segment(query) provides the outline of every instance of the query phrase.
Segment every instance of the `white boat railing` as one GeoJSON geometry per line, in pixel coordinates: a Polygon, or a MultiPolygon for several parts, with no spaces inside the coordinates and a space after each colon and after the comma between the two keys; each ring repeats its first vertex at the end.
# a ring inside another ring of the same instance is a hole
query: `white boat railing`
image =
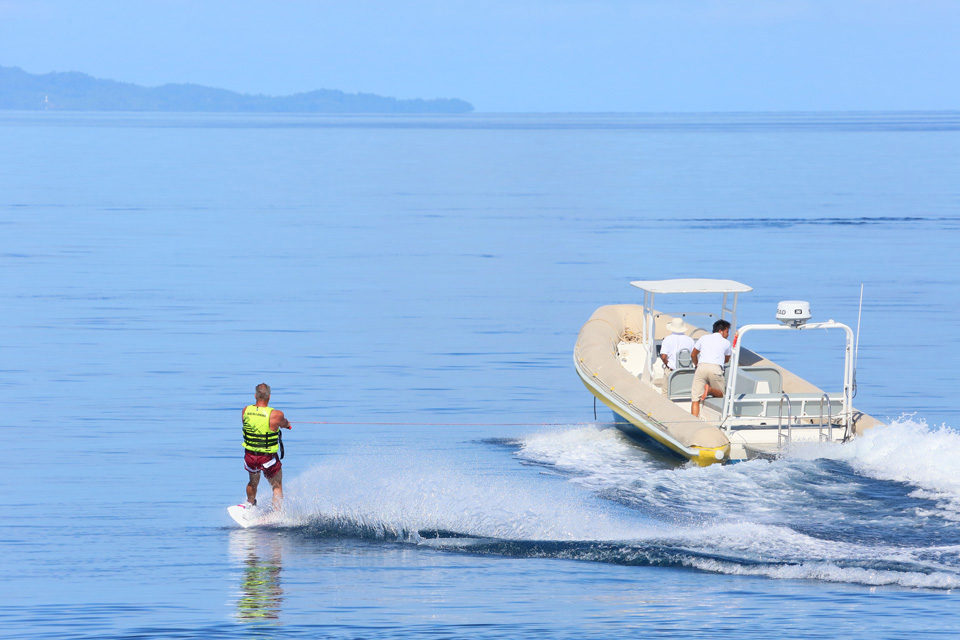
{"type": "MultiPolygon", "coordinates": [[[[778,442],[778,450],[792,443],[792,431],[794,424],[799,422],[803,417],[803,409],[799,415],[793,416],[792,403],[788,393],[782,393],[779,403],[777,428],[778,442]],[[783,411],[784,403],[786,403],[787,411],[785,416],[783,411]],[[786,434],[784,434],[783,424],[786,420],[786,434]]],[[[820,443],[827,442],[833,442],[833,428],[832,405],[828,394],[822,393],[819,402],[819,411],[817,419],[818,437],[820,443]]]]}
{"type": "Polygon", "coordinates": [[[785,445],[789,445],[792,441],[792,427],[793,421],[791,401],[787,393],[783,393],[780,398],[779,407],[777,428],[778,442],[778,449],[783,449],[785,445]],[[783,409],[784,401],[787,405],[787,432],[785,438],[783,432],[783,417],[784,419],[783,409]]]}
{"type": "Polygon", "coordinates": [[[791,440],[793,423],[805,418],[816,418],[819,424],[821,441],[824,441],[823,428],[827,429],[827,437],[832,441],[833,417],[833,401],[840,400],[840,409],[838,416],[844,429],[844,440],[852,435],[853,425],[853,411],[852,407],[854,338],[852,330],[846,325],[831,320],[826,322],[808,323],[797,326],[780,325],[745,325],[737,334],[728,372],[720,419],[721,426],[729,431],[741,418],[734,412],[738,402],[735,391],[737,377],[741,367],[740,360],[744,335],[751,331],[794,331],[816,329],[840,329],[846,333],[843,386],[842,393],[831,396],[817,389],[821,394],[819,399],[820,411],[816,417],[807,409],[807,405],[817,401],[816,397],[808,397],[803,393],[796,394],[800,399],[799,412],[794,416],[793,401],[786,392],[781,396],[778,420],[778,447],[791,440]],[[784,420],[783,403],[787,402],[787,432],[785,437],[782,433],[784,420]]]}
{"type": "Polygon", "coordinates": [[[820,400],[820,412],[821,420],[818,433],[820,443],[833,441],[832,431],[833,429],[832,416],[832,408],[831,403],[827,394],[823,393],[820,400]],[[826,414],[824,414],[824,402],[826,402],[826,414]],[[824,415],[826,415],[826,421],[823,420],[824,415]],[[824,428],[827,430],[824,435],[824,428]]]}

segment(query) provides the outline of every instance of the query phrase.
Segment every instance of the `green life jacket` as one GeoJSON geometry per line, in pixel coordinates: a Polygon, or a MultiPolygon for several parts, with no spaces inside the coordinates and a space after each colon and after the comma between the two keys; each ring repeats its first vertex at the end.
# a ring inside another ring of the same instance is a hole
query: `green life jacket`
{"type": "Polygon", "coordinates": [[[269,407],[259,407],[255,405],[248,405],[243,412],[243,432],[244,448],[253,452],[267,454],[277,453],[279,445],[279,431],[271,431],[269,427],[270,421],[270,415],[273,409],[269,407]]]}

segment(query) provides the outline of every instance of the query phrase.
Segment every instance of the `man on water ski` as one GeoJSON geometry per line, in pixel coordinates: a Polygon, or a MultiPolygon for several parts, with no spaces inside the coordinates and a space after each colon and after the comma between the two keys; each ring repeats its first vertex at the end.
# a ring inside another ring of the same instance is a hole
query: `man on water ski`
{"type": "Polygon", "coordinates": [[[271,389],[266,383],[260,383],[255,390],[255,404],[247,406],[242,410],[242,425],[245,454],[244,465],[249,474],[249,479],[246,490],[248,508],[255,506],[261,470],[266,476],[273,490],[273,505],[276,510],[283,507],[281,456],[277,454],[280,447],[280,436],[279,429],[284,428],[290,430],[291,426],[282,411],[269,407],[271,389]]]}

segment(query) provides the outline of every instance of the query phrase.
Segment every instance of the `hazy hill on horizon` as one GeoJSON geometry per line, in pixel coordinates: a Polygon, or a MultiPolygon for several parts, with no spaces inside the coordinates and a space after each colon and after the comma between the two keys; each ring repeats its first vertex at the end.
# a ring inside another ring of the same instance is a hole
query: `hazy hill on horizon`
{"type": "Polygon", "coordinates": [[[17,67],[0,67],[0,109],[33,110],[122,111],[308,113],[465,113],[473,111],[471,103],[458,99],[399,99],[364,93],[350,94],[341,91],[324,89],[284,96],[251,95],[193,84],[168,84],[157,87],[143,87],[135,84],[95,78],[81,72],[53,72],[45,74],[31,74],[17,67]]]}

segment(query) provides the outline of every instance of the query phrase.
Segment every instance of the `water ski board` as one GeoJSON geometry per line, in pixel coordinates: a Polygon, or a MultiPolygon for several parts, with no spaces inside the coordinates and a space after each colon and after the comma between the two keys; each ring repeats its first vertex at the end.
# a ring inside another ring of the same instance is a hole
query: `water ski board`
{"type": "Polygon", "coordinates": [[[228,513],[232,518],[236,522],[243,528],[248,528],[278,522],[280,514],[271,509],[261,509],[255,506],[252,507],[245,503],[234,505],[227,508],[228,513]]]}

